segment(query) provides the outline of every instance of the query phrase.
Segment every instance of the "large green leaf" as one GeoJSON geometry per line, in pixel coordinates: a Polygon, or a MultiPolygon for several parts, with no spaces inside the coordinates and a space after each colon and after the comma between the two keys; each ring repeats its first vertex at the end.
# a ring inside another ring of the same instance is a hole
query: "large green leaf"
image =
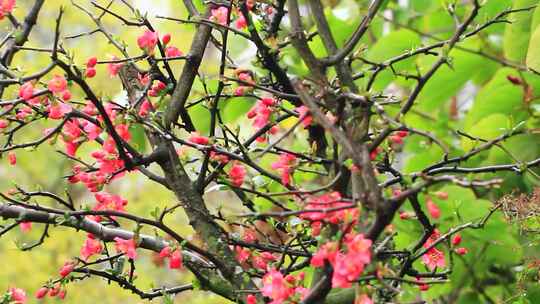
{"type": "Polygon", "coordinates": [[[538,71],[540,71],[540,26],[537,26],[533,33],[531,37],[530,43],[527,54],[526,59],[526,63],[528,68],[538,71]]]}
{"type": "MultiPolygon", "coordinates": [[[[513,61],[522,62],[526,56],[530,38],[531,28],[531,24],[533,13],[529,11],[512,14],[509,18],[513,22],[506,25],[503,40],[503,44],[504,54],[506,58],[513,61]]],[[[519,9],[529,7],[537,4],[539,0],[515,0],[513,6],[514,9],[519,9]]]]}
{"type": "MultiPolygon", "coordinates": [[[[468,130],[468,134],[481,139],[486,140],[490,140],[495,138],[499,136],[504,133],[508,132],[511,128],[509,120],[507,116],[503,114],[497,113],[483,118],[475,124],[468,130]]],[[[468,151],[477,145],[483,143],[483,142],[470,139],[466,137],[462,137],[462,145],[463,149],[468,151]]]]}
{"type": "MultiPolygon", "coordinates": [[[[450,53],[451,61],[451,66],[445,65],[440,67],[423,89],[417,100],[420,108],[427,111],[433,111],[437,109],[449,99],[456,94],[471,77],[483,70],[483,67],[488,64],[488,60],[480,56],[456,49],[450,53]]],[[[431,57],[423,57],[419,64],[423,73],[430,69],[437,58],[431,57]]],[[[475,47],[472,42],[465,45],[469,47],[475,47]]]]}
{"type": "MultiPolygon", "coordinates": [[[[381,62],[403,53],[404,51],[412,49],[420,44],[420,37],[414,32],[406,30],[398,30],[392,32],[378,40],[369,50],[366,55],[366,59],[375,62],[381,62]]],[[[392,71],[387,69],[377,75],[376,81],[373,86],[373,89],[378,91],[384,89],[394,78],[392,71]]],[[[393,68],[398,71],[411,68],[413,67],[413,59],[408,59],[394,65],[393,68]]]]}
{"type": "Polygon", "coordinates": [[[507,115],[515,121],[518,121],[526,116],[526,112],[523,102],[523,87],[515,85],[508,81],[507,76],[511,75],[519,78],[519,74],[514,70],[509,68],[501,68],[495,75],[478,93],[472,106],[465,119],[465,130],[467,131],[481,119],[495,113],[501,113],[507,115]]]}

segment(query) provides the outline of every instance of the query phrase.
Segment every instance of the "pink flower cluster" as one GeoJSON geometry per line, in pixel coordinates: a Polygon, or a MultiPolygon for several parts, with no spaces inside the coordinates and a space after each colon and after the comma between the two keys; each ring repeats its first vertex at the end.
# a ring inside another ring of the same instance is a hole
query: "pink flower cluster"
{"type": "MultiPolygon", "coordinates": [[[[83,171],[80,166],[74,166],[73,170],[74,174],[69,179],[69,183],[76,183],[80,182],[84,183],[89,190],[93,192],[98,192],[107,183],[124,175],[124,162],[119,157],[115,141],[112,136],[108,136],[103,142],[102,149],[92,152],[91,156],[96,159],[98,170],[89,172],[83,171]]],[[[85,141],[83,135],[92,140],[97,138],[103,130],[93,123],[85,121],[81,122],[74,120],[76,124],[65,124],[70,127],[65,131],[69,136],[64,138],[68,154],[74,155],[78,145],[85,141]],[[82,127],[84,134],[79,130],[82,127]]],[[[121,139],[127,142],[131,141],[131,135],[128,124],[120,123],[115,126],[115,130],[121,139]]],[[[94,106],[89,104],[82,111],[91,116],[97,115],[98,121],[102,122],[103,118],[98,114],[94,106]]],[[[113,122],[116,118],[117,114],[111,103],[106,106],[107,115],[113,122]]]]}
{"type": "Polygon", "coordinates": [[[101,254],[103,250],[103,245],[102,245],[100,240],[96,239],[94,235],[89,233],[80,251],[80,255],[82,260],[86,261],[92,256],[97,254],[101,254]]]}
{"type": "Polygon", "coordinates": [[[246,268],[251,267],[265,271],[267,270],[270,263],[277,261],[277,257],[269,252],[265,252],[259,253],[240,246],[235,246],[236,259],[240,264],[246,268]]]}
{"type": "MultiPolygon", "coordinates": [[[[253,121],[252,125],[258,130],[266,126],[270,121],[271,116],[273,112],[273,108],[277,103],[275,99],[271,98],[263,98],[255,104],[250,110],[247,114],[248,119],[252,119],[253,121]]],[[[278,126],[273,126],[268,133],[275,134],[278,130],[278,126]]],[[[265,136],[260,136],[256,141],[261,142],[267,141],[265,136]]]]}
{"type": "Polygon", "coordinates": [[[290,274],[284,277],[282,273],[275,269],[270,269],[265,275],[262,280],[263,286],[261,289],[263,295],[273,300],[269,304],[280,304],[288,300],[293,303],[296,302],[295,299],[300,301],[308,294],[309,290],[302,286],[304,278],[304,272],[294,275],[290,274]]]}
{"type": "Polygon", "coordinates": [[[137,43],[140,49],[142,49],[146,54],[151,55],[154,53],[155,46],[156,46],[159,40],[159,36],[158,33],[147,29],[137,38],[137,43]]]}
{"type": "Polygon", "coordinates": [[[180,248],[171,248],[170,246],[166,246],[161,250],[159,254],[160,258],[169,258],[169,268],[172,269],[178,269],[182,268],[182,252],[180,248]]]}
{"type": "Polygon", "coordinates": [[[137,245],[134,239],[126,239],[128,240],[118,237],[113,238],[115,242],[115,246],[117,253],[122,253],[129,257],[129,258],[133,260],[137,258],[137,253],[136,251],[137,245]]]}
{"type": "MultiPolygon", "coordinates": [[[[445,267],[445,257],[443,252],[439,250],[435,247],[433,247],[426,252],[422,257],[422,261],[432,272],[435,268],[440,267],[445,267]]],[[[429,248],[440,236],[439,230],[435,229],[432,234],[424,244],[424,248],[429,248]]]]}
{"type": "Polygon", "coordinates": [[[43,287],[38,290],[34,296],[38,299],[43,299],[48,294],[50,298],[55,297],[56,297],[61,300],[65,299],[67,292],[66,288],[62,288],[62,284],[58,283],[53,287],[51,288],[47,287],[43,287]]]}
{"type": "Polygon", "coordinates": [[[242,69],[236,69],[234,73],[235,75],[241,83],[241,84],[237,86],[234,92],[235,97],[236,96],[242,96],[249,92],[253,89],[250,85],[255,83],[252,72],[248,70],[242,69]]]}
{"type": "Polygon", "coordinates": [[[305,212],[300,214],[300,218],[307,220],[312,222],[312,234],[315,236],[319,234],[321,227],[323,223],[338,224],[346,224],[348,227],[350,223],[356,222],[359,215],[359,211],[356,207],[346,208],[352,204],[343,200],[339,192],[331,192],[317,196],[312,196],[307,199],[307,203],[304,208],[305,212]],[[315,211],[309,211],[311,210],[317,210],[315,211]]]}
{"type": "MultiPolygon", "coordinates": [[[[118,195],[110,194],[106,192],[98,192],[94,194],[97,203],[92,210],[97,211],[114,211],[125,212],[125,207],[128,203],[128,201],[122,198],[118,195]]],[[[89,218],[97,222],[101,222],[102,218],[101,216],[89,216],[89,218]]],[[[115,217],[110,217],[113,218],[115,217]]]]}
{"type": "Polygon", "coordinates": [[[14,287],[12,287],[8,289],[8,293],[10,297],[7,303],[22,304],[26,303],[27,298],[26,293],[23,289],[14,287]]]}
{"type": "Polygon", "coordinates": [[[333,268],[332,287],[347,288],[351,286],[351,282],[355,281],[363,273],[365,266],[371,262],[371,249],[372,241],[365,238],[363,234],[358,234],[351,232],[345,235],[343,239],[344,250],[339,250],[338,242],[329,242],[321,246],[312,258],[311,265],[315,267],[323,267],[326,260],[333,268]]]}
{"type": "Polygon", "coordinates": [[[38,107],[44,107],[48,113],[48,117],[55,120],[62,119],[68,113],[72,111],[71,105],[65,102],[69,101],[72,96],[67,87],[68,84],[66,79],[62,76],[58,75],[54,75],[52,79],[48,83],[47,89],[55,96],[59,97],[62,101],[58,100],[55,98],[51,101],[46,97],[35,97],[37,91],[34,86],[33,82],[25,82],[19,89],[19,97],[26,101],[27,105],[20,108],[16,115],[18,119],[23,120],[33,112],[32,108],[30,108],[27,104],[38,107]]]}
{"type": "Polygon", "coordinates": [[[309,113],[309,109],[305,106],[300,106],[295,109],[299,114],[299,118],[302,122],[302,125],[306,128],[311,125],[312,121],[313,120],[311,115],[309,113]]]}
{"type": "Polygon", "coordinates": [[[16,2],[16,0],[0,0],[0,20],[4,19],[4,17],[12,12],[15,6],[16,2]]]}
{"type": "Polygon", "coordinates": [[[247,171],[245,167],[240,163],[238,162],[234,162],[230,170],[229,171],[229,178],[231,182],[234,186],[239,187],[243,184],[247,171]]]}
{"type": "Polygon", "coordinates": [[[281,176],[281,180],[284,185],[291,185],[291,177],[294,171],[294,166],[295,168],[297,158],[294,154],[288,153],[281,153],[278,160],[271,165],[272,169],[279,171],[281,176]]]}
{"type": "MultiPolygon", "coordinates": [[[[210,21],[226,26],[228,22],[229,11],[227,7],[220,6],[211,10],[210,21]]],[[[237,18],[234,22],[235,27],[239,29],[244,29],[247,25],[247,21],[244,16],[240,11],[235,11],[235,14],[239,16],[237,18]]],[[[246,5],[250,11],[254,5],[254,1],[252,0],[250,1],[246,1],[246,5]]]]}

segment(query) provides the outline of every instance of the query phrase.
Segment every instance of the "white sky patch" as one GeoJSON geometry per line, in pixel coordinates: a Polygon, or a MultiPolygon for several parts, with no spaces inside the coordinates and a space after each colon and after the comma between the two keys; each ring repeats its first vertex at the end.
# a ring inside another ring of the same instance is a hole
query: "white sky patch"
{"type": "Polygon", "coordinates": [[[134,6],[139,9],[142,13],[148,13],[149,16],[161,15],[165,15],[166,13],[170,11],[169,1],[157,0],[147,1],[149,0],[134,0],[134,6]]]}
{"type": "Polygon", "coordinates": [[[410,0],[399,0],[398,3],[398,5],[405,8],[406,7],[408,7],[409,1],[410,0]]]}

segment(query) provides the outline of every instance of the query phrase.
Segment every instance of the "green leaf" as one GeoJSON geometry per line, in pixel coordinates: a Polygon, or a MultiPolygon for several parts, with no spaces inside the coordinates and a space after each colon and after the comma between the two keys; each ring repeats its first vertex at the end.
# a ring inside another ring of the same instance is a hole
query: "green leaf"
{"type": "MultiPolygon", "coordinates": [[[[515,13],[508,18],[513,22],[506,25],[506,26],[503,38],[503,50],[506,58],[512,61],[523,62],[527,54],[531,30],[531,23],[533,15],[531,11],[527,11],[523,12],[515,13]]],[[[513,5],[513,9],[519,9],[532,6],[538,3],[538,0],[516,0],[513,5]]]]}
{"type": "Polygon", "coordinates": [[[239,118],[249,111],[249,109],[253,106],[254,102],[253,98],[243,97],[234,97],[236,98],[231,98],[224,101],[220,102],[220,108],[221,116],[225,124],[226,123],[234,123],[239,118]]]}
{"type": "Polygon", "coordinates": [[[526,58],[526,63],[527,67],[537,71],[540,71],[540,26],[538,26],[534,31],[533,35],[531,37],[531,41],[528,50],[526,58]]]}
{"type": "Polygon", "coordinates": [[[515,77],[520,77],[516,71],[510,68],[501,68],[494,76],[478,93],[476,97],[473,105],[465,119],[465,130],[470,131],[471,127],[483,118],[495,113],[499,113],[507,115],[515,121],[522,121],[527,115],[523,105],[523,87],[515,85],[508,81],[507,76],[511,75],[515,77]]]}
{"type": "Polygon", "coordinates": [[[141,152],[144,152],[146,147],[146,137],[143,126],[139,124],[131,124],[129,128],[130,133],[132,138],[130,143],[134,146],[134,148],[141,152]]]}
{"type": "MultiPolygon", "coordinates": [[[[490,115],[482,119],[468,130],[468,134],[478,138],[486,140],[490,140],[495,138],[506,132],[510,129],[509,120],[507,116],[499,113],[490,115]]],[[[462,145],[463,149],[467,151],[471,149],[475,146],[482,143],[462,136],[462,145]]]]}
{"type": "MultiPolygon", "coordinates": [[[[486,58],[456,49],[450,52],[451,62],[451,68],[447,65],[442,65],[439,69],[426,85],[422,91],[418,98],[418,103],[421,108],[428,111],[433,111],[437,109],[459,91],[471,77],[482,71],[487,62],[486,58]]],[[[434,57],[423,57],[420,61],[421,71],[425,73],[427,70],[431,69],[433,62],[439,58],[434,57]]],[[[469,43],[465,46],[471,47],[473,43],[469,43]]]]}
{"type": "Polygon", "coordinates": [[[207,134],[210,128],[210,113],[207,108],[203,105],[202,104],[198,104],[194,106],[190,108],[189,107],[188,113],[190,116],[194,125],[195,125],[196,130],[202,134],[207,134]]]}
{"type": "MultiPolygon", "coordinates": [[[[404,29],[392,32],[378,40],[369,50],[366,55],[366,59],[375,62],[382,62],[395,56],[399,55],[408,50],[411,50],[420,45],[420,37],[415,33],[404,29]]],[[[387,68],[382,72],[378,74],[375,84],[373,85],[373,89],[377,91],[384,89],[394,78],[391,70],[387,68]]],[[[414,62],[412,58],[405,60],[398,63],[393,66],[394,70],[398,71],[403,70],[408,70],[414,67],[414,62]]]]}

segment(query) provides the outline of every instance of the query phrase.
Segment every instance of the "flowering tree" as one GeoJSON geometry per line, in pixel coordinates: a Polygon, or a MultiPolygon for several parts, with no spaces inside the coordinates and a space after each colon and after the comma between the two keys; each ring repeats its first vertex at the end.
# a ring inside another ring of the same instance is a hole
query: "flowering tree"
{"type": "MultiPolygon", "coordinates": [[[[37,250],[62,227],[71,228],[81,245],[55,274],[32,291],[37,299],[56,297],[60,299],[81,280],[103,279],[145,299],[161,298],[172,304],[174,295],[191,290],[205,290],[237,303],[420,303],[429,299],[442,303],[497,303],[509,299],[532,304],[539,295],[531,269],[538,269],[533,249],[523,250],[517,230],[534,232],[538,194],[512,196],[513,191],[531,192],[538,183],[540,64],[540,11],[536,0],[438,1],[284,1],[182,1],[187,15],[148,16],[127,0],[94,2],[85,7],[75,2],[57,12],[50,43],[37,46],[29,34],[39,29],[44,0],[34,0],[29,7],[17,7],[14,0],[0,0],[0,18],[10,29],[2,40],[0,75],[2,154],[13,170],[19,153],[41,154],[47,142],[56,147],[71,169],[53,184],[61,184],[65,192],[18,184],[0,194],[1,235],[40,230],[40,237],[19,249],[37,250]],[[144,177],[144,184],[158,184],[160,191],[173,194],[168,202],[146,204],[143,212],[134,212],[128,200],[114,191],[121,184],[140,189],[129,180],[134,176],[144,177]],[[193,274],[193,282],[168,282],[155,289],[139,283],[141,257],[152,255],[156,266],[193,274]],[[89,58],[79,58],[70,41],[90,37],[113,45],[116,55],[98,54],[89,58]],[[186,36],[158,32],[155,22],[167,22],[194,30],[188,51],[173,45],[186,36]],[[66,36],[75,26],[63,18],[65,8],[94,23],[88,31],[66,36]],[[45,52],[49,63],[35,72],[31,60],[14,64],[14,57],[45,52]],[[122,85],[124,97],[99,89],[100,74],[122,85]],[[137,34],[137,39],[125,40],[107,28],[105,20],[137,34]],[[171,224],[183,213],[191,230],[178,230],[171,224]],[[206,65],[215,64],[216,72],[208,72],[206,65]]],[[[26,291],[9,285],[0,303],[25,303],[26,291]]]]}

